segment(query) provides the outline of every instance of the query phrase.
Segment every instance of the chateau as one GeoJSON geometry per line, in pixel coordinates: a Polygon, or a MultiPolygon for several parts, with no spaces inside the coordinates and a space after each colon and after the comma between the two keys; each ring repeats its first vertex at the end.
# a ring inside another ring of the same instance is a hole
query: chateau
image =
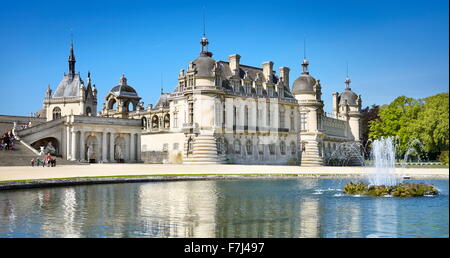
{"type": "Polygon", "coordinates": [[[290,85],[290,68],[280,67],[277,74],[272,61],[262,62],[262,68],[241,64],[241,56],[237,54],[230,55],[227,61],[216,61],[208,48],[208,39],[204,36],[200,40],[201,48],[199,56],[188,64],[187,69],[180,69],[178,76],[178,84],[171,93],[162,92],[156,104],[145,107],[135,88],[130,85],[124,74],[120,77],[118,85],[113,86],[105,98],[101,110],[97,112],[97,91],[89,72],[85,83],[75,71],[75,57],[72,43],[69,58],[69,71],[63,78],[53,94],[49,86],[46,91],[43,108],[36,115],[47,118],[45,122],[20,130],[16,127],[15,132],[24,143],[44,152],[49,151],[66,159],[90,162],[136,162],[198,164],[217,163],[248,164],[286,164],[308,166],[324,165],[324,159],[334,151],[340,142],[360,142],[361,96],[351,91],[349,78],[345,78],[345,87],[342,92],[332,94],[333,101],[332,114],[325,114],[321,91],[322,86],[319,80],[310,75],[308,59],[304,58],[300,75],[290,85]]]}

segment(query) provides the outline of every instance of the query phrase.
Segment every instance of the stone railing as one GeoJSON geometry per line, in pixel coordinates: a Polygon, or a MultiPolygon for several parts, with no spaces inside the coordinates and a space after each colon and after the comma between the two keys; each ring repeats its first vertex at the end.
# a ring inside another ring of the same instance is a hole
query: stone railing
{"type": "Polygon", "coordinates": [[[70,122],[77,123],[100,124],[122,125],[129,126],[137,126],[141,127],[143,122],[139,119],[132,119],[112,118],[108,117],[92,116],[79,116],[75,115],[74,117],[73,115],[73,120],[70,122]]]}
{"type": "Polygon", "coordinates": [[[55,126],[62,123],[66,120],[66,117],[61,117],[61,118],[47,122],[34,126],[21,130],[20,130],[15,133],[20,137],[30,134],[42,131],[55,126]]]}
{"type": "Polygon", "coordinates": [[[321,116],[321,120],[322,130],[323,131],[327,134],[335,136],[346,137],[347,124],[346,121],[330,117],[325,116],[321,116]]]}

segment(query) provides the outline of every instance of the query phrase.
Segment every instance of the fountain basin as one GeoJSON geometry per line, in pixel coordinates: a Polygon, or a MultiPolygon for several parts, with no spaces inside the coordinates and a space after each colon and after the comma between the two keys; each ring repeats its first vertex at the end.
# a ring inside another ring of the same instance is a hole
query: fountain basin
{"type": "Polygon", "coordinates": [[[431,195],[437,195],[438,191],[433,185],[424,183],[409,183],[405,182],[393,186],[377,185],[369,185],[368,183],[360,182],[354,183],[350,182],[349,184],[345,185],[344,189],[344,193],[354,195],[380,196],[408,197],[417,197],[431,195]]]}

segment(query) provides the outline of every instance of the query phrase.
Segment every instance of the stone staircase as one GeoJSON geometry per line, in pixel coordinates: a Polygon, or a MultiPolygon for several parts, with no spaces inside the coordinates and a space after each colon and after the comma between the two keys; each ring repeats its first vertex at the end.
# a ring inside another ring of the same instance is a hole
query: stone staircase
{"type": "Polygon", "coordinates": [[[301,166],[309,167],[322,166],[323,166],[323,161],[321,157],[319,155],[319,150],[317,145],[318,144],[313,142],[309,142],[305,144],[305,150],[302,154],[301,159],[301,166]]]}
{"type": "MultiPolygon", "coordinates": [[[[0,150],[0,166],[31,166],[31,159],[38,157],[42,160],[44,156],[37,155],[27,147],[20,142],[16,140],[14,144],[14,150],[0,150]]],[[[76,161],[70,161],[63,159],[60,157],[56,157],[56,165],[71,165],[82,164],[76,161]]]]}
{"type": "Polygon", "coordinates": [[[216,139],[211,135],[199,135],[194,138],[193,147],[192,153],[188,155],[187,145],[188,145],[186,141],[183,159],[183,164],[219,164],[225,162],[225,158],[217,154],[217,146],[216,139]]]}

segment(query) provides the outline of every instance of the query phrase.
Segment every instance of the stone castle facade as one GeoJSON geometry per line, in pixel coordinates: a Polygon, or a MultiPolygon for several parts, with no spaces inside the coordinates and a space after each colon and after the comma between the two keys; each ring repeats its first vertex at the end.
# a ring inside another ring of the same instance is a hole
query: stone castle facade
{"type": "MultiPolygon", "coordinates": [[[[187,69],[179,70],[178,85],[171,93],[162,92],[157,104],[145,106],[134,87],[129,85],[124,74],[106,96],[101,111],[97,113],[97,91],[91,80],[89,72],[86,84],[75,71],[75,58],[72,44],[69,59],[69,70],[52,96],[50,86],[47,90],[43,109],[39,113],[44,114],[49,122],[61,121],[62,126],[60,139],[52,142],[61,150],[59,154],[69,159],[109,162],[134,162],[198,164],[217,163],[250,164],[299,164],[305,166],[324,165],[324,159],[334,151],[340,142],[360,142],[361,97],[351,90],[349,77],[345,81],[345,89],[340,93],[333,93],[333,114],[325,114],[322,98],[321,82],[309,74],[309,61],[305,58],[302,62],[302,73],[290,85],[290,68],[280,67],[277,74],[271,61],[262,63],[262,68],[241,64],[241,55],[230,55],[227,61],[216,61],[208,48],[209,43],[207,37],[202,37],[200,55],[189,63],[187,69]],[[117,148],[122,151],[120,160],[117,148]]],[[[21,134],[25,137],[34,134],[25,129],[21,134]]]]}

